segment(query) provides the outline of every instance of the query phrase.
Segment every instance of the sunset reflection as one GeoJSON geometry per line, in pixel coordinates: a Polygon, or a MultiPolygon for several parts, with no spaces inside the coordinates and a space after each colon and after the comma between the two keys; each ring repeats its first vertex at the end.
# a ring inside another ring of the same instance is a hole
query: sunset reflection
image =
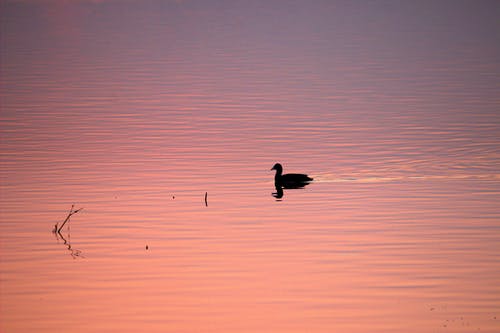
{"type": "Polygon", "coordinates": [[[5,0],[0,5],[0,109],[0,248],[0,332],[235,332],[500,332],[500,140],[498,15],[500,7],[497,2],[292,2],[177,1],[5,0]]]}

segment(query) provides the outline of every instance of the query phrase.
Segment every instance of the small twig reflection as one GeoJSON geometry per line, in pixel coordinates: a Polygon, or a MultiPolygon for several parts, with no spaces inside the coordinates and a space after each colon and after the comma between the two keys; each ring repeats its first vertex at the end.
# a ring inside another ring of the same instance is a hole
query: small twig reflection
{"type": "Polygon", "coordinates": [[[65,224],[70,220],[71,216],[78,212],[82,210],[84,208],[76,209],[78,210],[73,210],[74,206],[73,204],[68,215],[59,228],[57,222],[52,231],[58,241],[61,239],[73,258],[73,259],[82,258],[86,258],[82,255],[82,251],[73,248],[71,244],[70,224],[68,224],[66,237],[65,238],[61,232],[61,231],[65,224]]]}
{"type": "Polygon", "coordinates": [[[63,242],[63,243],[67,248],[73,258],[74,259],[81,258],[85,258],[85,256],[83,255],[81,250],[75,249],[72,247],[71,243],[71,239],[69,230],[68,228],[67,239],[65,238],[61,232],[57,231],[55,234],[56,238],[59,242],[60,238],[63,242]]]}

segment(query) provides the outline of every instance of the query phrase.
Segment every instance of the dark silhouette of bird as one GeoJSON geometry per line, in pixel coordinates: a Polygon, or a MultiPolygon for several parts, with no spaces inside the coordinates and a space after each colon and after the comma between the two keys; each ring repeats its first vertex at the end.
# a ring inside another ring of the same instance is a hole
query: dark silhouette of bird
{"type": "Polygon", "coordinates": [[[276,163],[271,170],[276,170],[275,179],[275,185],[277,189],[279,187],[287,189],[301,188],[309,184],[314,179],[304,174],[282,174],[283,168],[280,163],[276,163]]]}

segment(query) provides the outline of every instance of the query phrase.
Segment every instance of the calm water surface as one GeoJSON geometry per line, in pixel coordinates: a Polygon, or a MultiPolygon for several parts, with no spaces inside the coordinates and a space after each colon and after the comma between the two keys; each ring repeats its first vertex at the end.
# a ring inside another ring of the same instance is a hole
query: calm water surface
{"type": "Polygon", "coordinates": [[[1,69],[0,332],[477,332],[500,332],[500,80],[498,2],[379,2],[373,3],[215,2],[13,1],[1,2],[1,69]],[[273,164],[280,161],[287,172],[305,172],[316,180],[304,189],[286,190],[282,199],[274,199],[273,164]],[[62,224],[72,205],[83,210],[74,215],[58,236],[51,231],[56,223],[62,224]]]}

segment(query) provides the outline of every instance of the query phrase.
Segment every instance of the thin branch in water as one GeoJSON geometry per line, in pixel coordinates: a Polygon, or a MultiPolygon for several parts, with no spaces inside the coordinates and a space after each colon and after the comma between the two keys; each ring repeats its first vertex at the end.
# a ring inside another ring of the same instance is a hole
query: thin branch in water
{"type": "MultiPolygon", "coordinates": [[[[58,221],[55,225],[53,232],[55,233],[60,231],[59,227],[58,229],[58,223],[59,223],[58,221]]],[[[73,204],[70,209],[69,214],[70,215],[74,207],[74,204],[73,204]]],[[[65,219],[64,224],[66,221],[65,219]]]]}
{"type": "Polygon", "coordinates": [[[57,224],[56,224],[55,229],[59,234],[61,230],[64,226],[69,220],[71,216],[82,210],[83,208],[78,209],[73,211],[74,206],[73,204],[68,215],[59,228],[57,228],[57,224]]]}
{"type": "Polygon", "coordinates": [[[207,198],[208,192],[206,192],[205,195],[205,204],[208,208],[207,198]]]}

